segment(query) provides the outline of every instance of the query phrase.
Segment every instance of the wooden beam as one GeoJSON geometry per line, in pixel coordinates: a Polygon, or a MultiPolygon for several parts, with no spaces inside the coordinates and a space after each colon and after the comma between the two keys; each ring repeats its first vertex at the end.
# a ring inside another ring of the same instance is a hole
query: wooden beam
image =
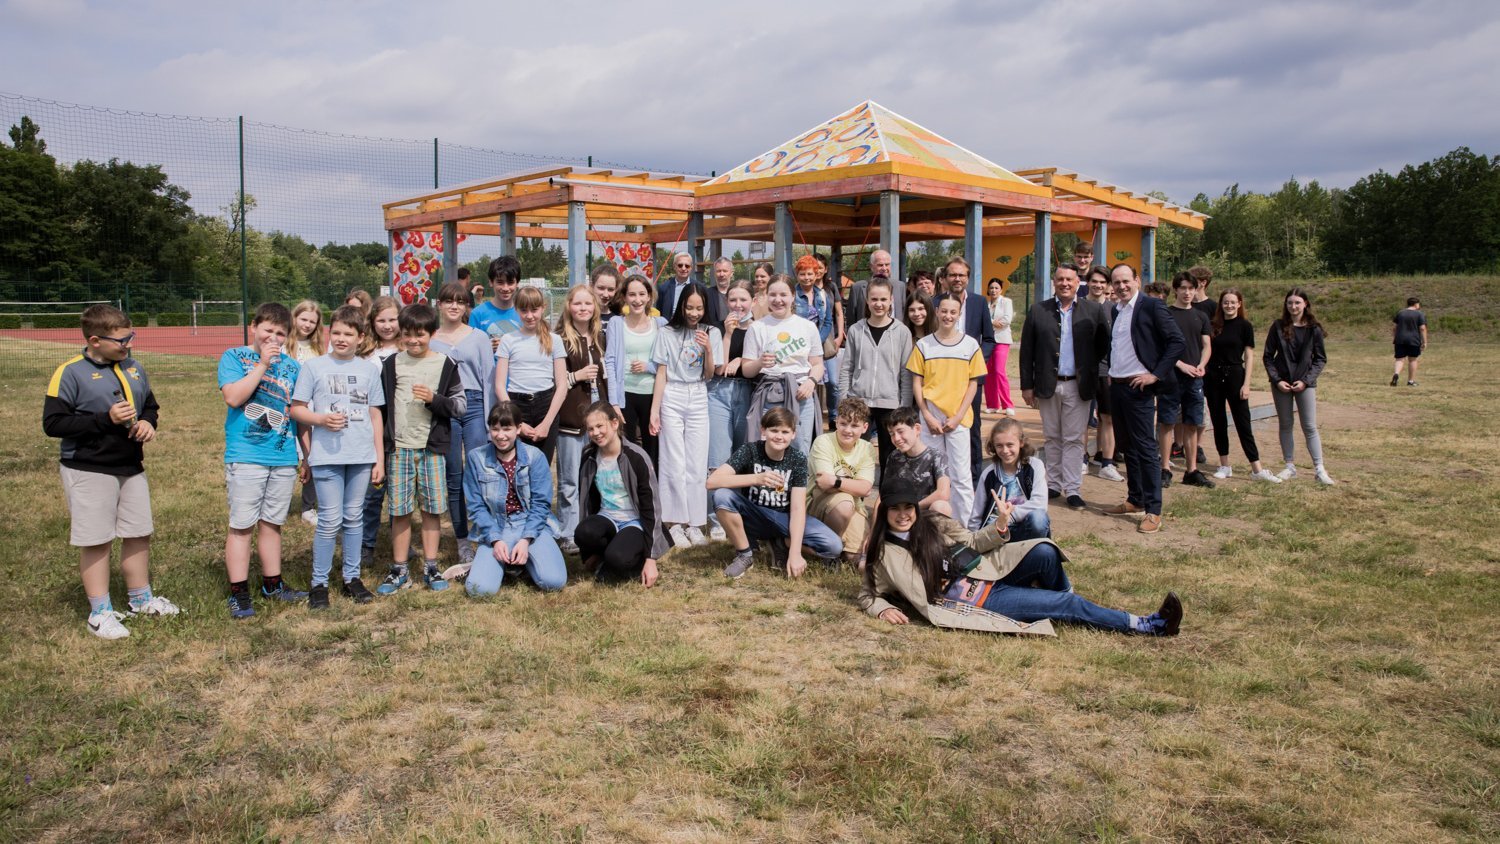
{"type": "Polygon", "coordinates": [[[457,206],[431,211],[392,215],[388,211],[385,227],[388,231],[444,222],[471,220],[478,218],[496,216],[503,212],[520,212],[555,206],[568,201],[570,190],[564,188],[495,200],[463,206],[457,206]]]}
{"type": "Polygon", "coordinates": [[[516,174],[498,179],[469,184],[386,203],[381,206],[386,210],[396,206],[414,204],[430,200],[455,197],[489,188],[501,187],[521,182],[567,174],[573,171],[571,165],[516,174]]]}
{"type": "Polygon", "coordinates": [[[777,202],[851,197],[877,194],[883,190],[894,189],[897,177],[888,172],[854,177],[729,192],[698,196],[698,208],[708,213],[736,209],[750,209],[759,206],[772,206],[777,202]]]}

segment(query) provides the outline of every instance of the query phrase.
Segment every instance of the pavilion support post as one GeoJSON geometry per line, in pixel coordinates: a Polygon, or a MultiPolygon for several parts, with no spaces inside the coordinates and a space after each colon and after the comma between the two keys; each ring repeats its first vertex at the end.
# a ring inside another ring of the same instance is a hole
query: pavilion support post
{"type": "Polygon", "coordinates": [[[701,282],[703,277],[700,266],[703,261],[703,246],[704,218],[701,212],[694,211],[690,213],[687,226],[687,251],[693,257],[694,269],[691,277],[693,281],[701,282]]]}
{"type": "Polygon", "coordinates": [[[568,253],[569,287],[587,283],[589,270],[586,259],[587,245],[586,241],[587,223],[584,201],[573,201],[568,203],[568,253]]]}
{"type": "Polygon", "coordinates": [[[708,261],[712,262],[716,261],[723,256],[723,239],[717,239],[708,240],[708,253],[707,257],[708,261]]]}
{"type": "Polygon", "coordinates": [[[458,260],[458,223],[449,221],[442,224],[443,254],[442,261],[444,284],[457,278],[458,260]]]}
{"type": "MultiPolygon", "coordinates": [[[[1096,264],[1101,264],[1107,267],[1113,263],[1108,251],[1108,221],[1100,220],[1097,224],[1093,245],[1094,253],[1094,260],[1096,264]]],[[[1080,268],[1080,271],[1086,272],[1088,268],[1080,268]]]]}
{"type": "Polygon", "coordinates": [[[774,235],[774,265],[777,272],[791,275],[793,263],[792,256],[792,219],[788,202],[778,202],[775,206],[774,235]]]}
{"type": "Polygon", "coordinates": [[[499,225],[500,239],[499,254],[503,256],[513,256],[517,255],[516,242],[516,216],[513,211],[499,214],[499,225]]]}
{"type": "Polygon", "coordinates": [[[828,275],[830,280],[834,283],[836,289],[842,294],[843,258],[841,245],[836,244],[831,247],[829,259],[828,275]]]}
{"type": "Polygon", "coordinates": [[[1050,212],[1036,212],[1035,217],[1035,243],[1034,248],[1036,301],[1040,302],[1052,297],[1050,260],[1052,249],[1051,216],[1050,212]]]}
{"type": "Polygon", "coordinates": [[[965,237],[964,258],[970,263],[970,292],[984,293],[985,276],[982,259],[983,217],[983,204],[978,202],[968,202],[965,211],[965,237]]]}
{"type": "Polygon", "coordinates": [[[879,200],[880,222],[880,237],[881,249],[895,256],[902,248],[900,237],[900,194],[896,191],[882,191],[879,200]]]}
{"type": "Polygon", "coordinates": [[[395,288],[396,256],[395,238],[396,232],[388,230],[386,233],[388,258],[386,274],[379,291],[379,295],[394,295],[395,288]]]}
{"type": "Polygon", "coordinates": [[[1156,278],[1156,251],[1155,247],[1156,235],[1156,229],[1148,226],[1142,228],[1141,239],[1141,274],[1142,282],[1146,284],[1152,283],[1156,278]]]}

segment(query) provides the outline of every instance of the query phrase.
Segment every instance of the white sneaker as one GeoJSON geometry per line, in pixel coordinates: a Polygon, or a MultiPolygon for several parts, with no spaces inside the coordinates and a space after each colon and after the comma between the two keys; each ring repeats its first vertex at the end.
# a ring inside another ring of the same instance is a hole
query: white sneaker
{"type": "Polygon", "coordinates": [[[1213,477],[1217,479],[1226,479],[1232,477],[1232,467],[1227,465],[1221,465],[1214,473],[1213,477]]]}
{"type": "Polygon", "coordinates": [[[693,546],[702,546],[707,544],[708,540],[702,532],[700,528],[696,526],[692,526],[687,529],[686,533],[689,541],[693,546]]]}
{"type": "Polygon", "coordinates": [[[1315,476],[1317,481],[1321,484],[1327,486],[1331,486],[1335,485],[1335,481],[1331,477],[1322,465],[1315,466],[1315,476]]]}
{"type": "Polygon", "coordinates": [[[1016,417],[1016,411],[1014,407],[1004,408],[1004,414],[1009,417],[1016,417]]]}
{"type": "Polygon", "coordinates": [[[1283,481],[1287,481],[1297,477],[1298,474],[1295,466],[1291,464],[1289,464],[1276,476],[1283,481]]]}
{"type": "Polygon", "coordinates": [[[172,616],[180,613],[181,609],[163,596],[155,595],[146,603],[138,607],[131,605],[130,610],[130,616],[144,615],[149,616],[172,616]]]}
{"type": "Polygon", "coordinates": [[[123,613],[111,610],[89,614],[87,621],[87,626],[94,635],[107,640],[114,640],[128,637],[130,633],[121,622],[125,617],[123,613]]]}
{"type": "Polygon", "coordinates": [[[1102,465],[1097,472],[1097,476],[1102,479],[1117,482],[1123,482],[1125,479],[1113,465],[1102,465]]]}
{"type": "Polygon", "coordinates": [[[692,543],[683,525],[674,525],[669,530],[669,539],[674,547],[689,547],[692,543]]]}
{"type": "Polygon", "coordinates": [[[1281,483],[1283,479],[1263,468],[1258,471],[1252,472],[1250,476],[1254,479],[1277,484],[1281,483]]]}
{"type": "Polygon", "coordinates": [[[317,514],[316,510],[302,510],[301,516],[302,520],[308,524],[316,526],[317,522],[317,514]]]}
{"type": "Polygon", "coordinates": [[[565,554],[576,555],[580,554],[580,550],[573,539],[565,537],[558,541],[559,549],[565,554]]]}
{"type": "Polygon", "coordinates": [[[719,524],[712,524],[709,534],[709,540],[717,542],[722,542],[727,541],[727,535],[724,529],[719,524]]]}

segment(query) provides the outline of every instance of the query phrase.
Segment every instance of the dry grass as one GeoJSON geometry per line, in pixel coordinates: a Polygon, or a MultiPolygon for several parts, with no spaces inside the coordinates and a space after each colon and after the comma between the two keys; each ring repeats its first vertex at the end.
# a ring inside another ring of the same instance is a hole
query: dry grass
{"type": "MultiPolygon", "coordinates": [[[[668,560],[661,589],[603,588],[581,579],[558,596],[511,588],[492,601],[420,592],[360,608],[338,598],[327,615],[269,606],[250,622],[232,623],[223,608],[221,421],[209,360],[147,358],[164,407],[162,437],[149,456],[159,534],[154,563],[156,587],[188,609],[185,618],[132,624],[132,638],[108,644],[89,637],[56,474],[55,447],[39,434],[40,378],[0,378],[0,464],[9,489],[0,516],[10,533],[0,560],[0,598],[9,631],[0,644],[0,840],[976,841],[981,840],[1493,840],[1500,835],[1500,704],[1495,665],[1500,546],[1499,345],[1435,343],[1420,390],[1386,388],[1387,344],[1335,341],[1322,391],[1323,437],[1338,487],[1322,490],[1306,479],[1276,488],[1236,479],[1212,491],[1169,489],[1166,532],[1148,541],[1110,531],[1101,515],[1060,513],[1056,526],[1081,591],[1107,605],[1152,608],[1168,586],[1182,594],[1189,614],[1182,638],[1156,642],[1068,628],[1046,642],[885,626],[855,611],[853,575],[826,571],[794,584],[758,568],[740,583],[725,583],[711,551],[668,560]]],[[[288,574],[305,584],[311,531],[298,521],[288,527],[288,574]]],[[[1261,433],[1262,449],[1274,455],[1274,432],[1261,433]]]]}

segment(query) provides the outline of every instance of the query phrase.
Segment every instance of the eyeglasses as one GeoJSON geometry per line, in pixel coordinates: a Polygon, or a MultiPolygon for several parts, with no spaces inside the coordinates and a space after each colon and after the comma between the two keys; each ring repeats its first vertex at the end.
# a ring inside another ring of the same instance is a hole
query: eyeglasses
{"type": "Polygon", "coordinates": [[[131,332],[131,333],[122,338],[111,337],[107,336],[98,336],[98,339],[105,340],[109,340],[122,346],[130,345],[136,337],[136,332],[131,332]]]}

